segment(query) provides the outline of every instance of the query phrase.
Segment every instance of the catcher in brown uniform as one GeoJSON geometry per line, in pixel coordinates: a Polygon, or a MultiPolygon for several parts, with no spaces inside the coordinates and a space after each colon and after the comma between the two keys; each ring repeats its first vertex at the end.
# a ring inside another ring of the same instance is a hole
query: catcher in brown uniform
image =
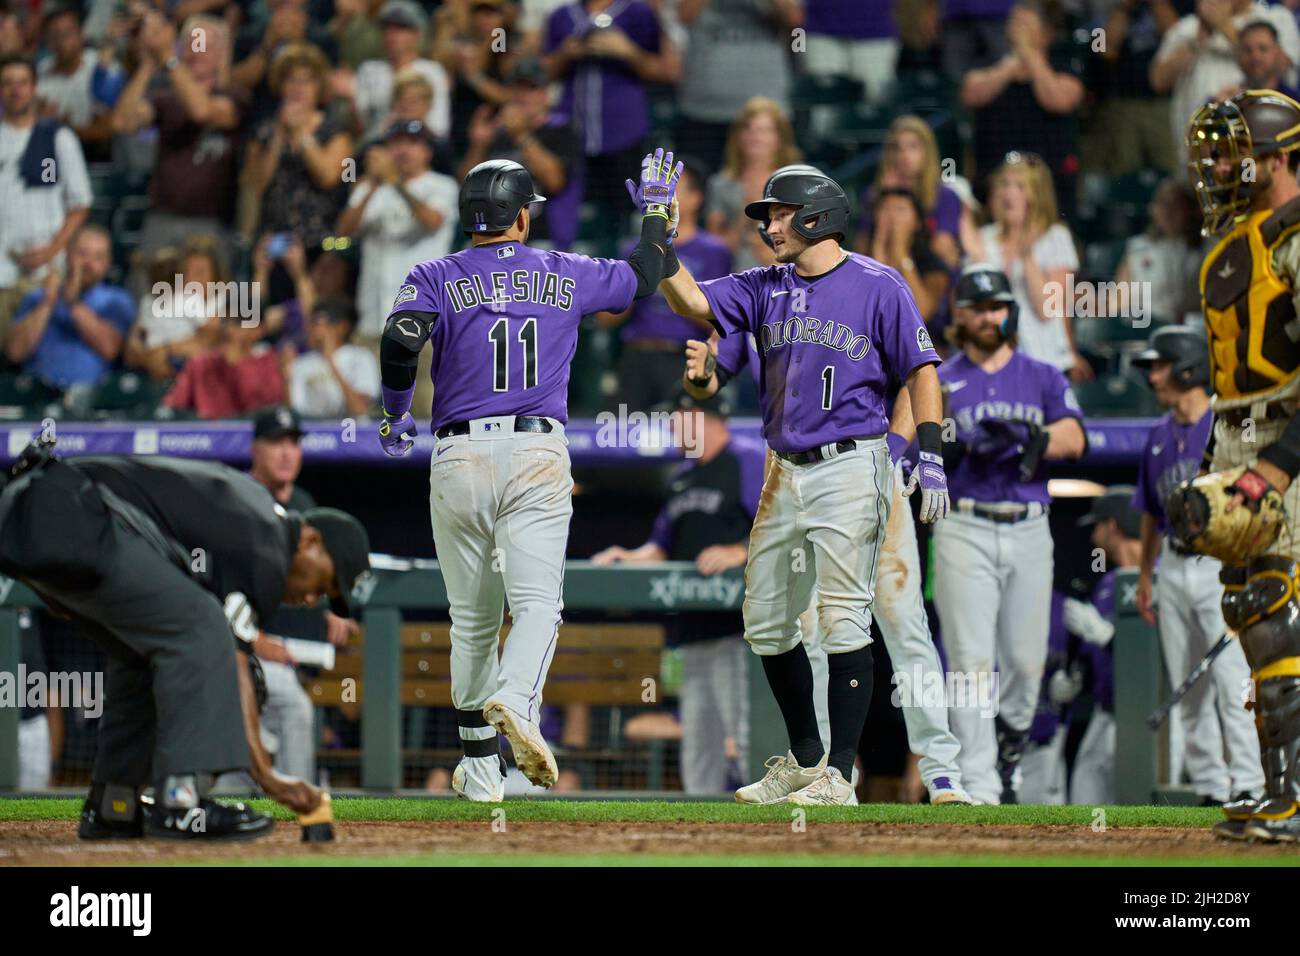
{"type": "Polygon", "coordinates": [[[1300,415],[1300,185],[1300,103],[1273,90],[1248,90],[1228,100],[1206,104],[1192,117],[1187,136],[1189,171],[1205,216],[1204,234],[1224,234],[1202,264],[1200,282],[1209,343],[1215,420],[1201,475],[1176,489],[1167,503],[1172,530],[1187,548],[1222,559],[1224,619],[1241,641],[1254,681],[1253,705],[1266,781],[1265,797],[1228,803],[1214,833],[1225,838],[1300,842],[1300,592],[1300,415]]]}

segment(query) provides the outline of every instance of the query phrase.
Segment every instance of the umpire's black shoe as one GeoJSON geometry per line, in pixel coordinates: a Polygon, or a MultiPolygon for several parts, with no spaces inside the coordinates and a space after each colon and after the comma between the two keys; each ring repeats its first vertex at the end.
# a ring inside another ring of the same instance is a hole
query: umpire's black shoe
{"type": "Polygon", "coordinates": [[[81,839],[92,840],[141,838],[144,834],[143,811],[138,797],[131,788],[115,788],[115,793],[105,794],[105,785],[95,783],[83,805],[78,826],[78,835],[81,839]]]}
{"type": "Polygon", "coordinates": [[[209,798],[202,798],[198,807],[188,809],[153,806],[146,812],[144,826],[145,835],[158,838],[185,840],[233,841],[257,839],[270,833],[274,827],[274,820],[270,815],[255,811],[242,802],[220,803],[209,798]]]}

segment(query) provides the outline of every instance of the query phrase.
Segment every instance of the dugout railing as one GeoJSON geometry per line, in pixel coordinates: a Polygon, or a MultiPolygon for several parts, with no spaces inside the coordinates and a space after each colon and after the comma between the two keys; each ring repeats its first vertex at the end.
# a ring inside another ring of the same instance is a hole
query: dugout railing
{"type": "MultiPolygon", "coordinates": [[[[405,614],[445,615],[449,604],[436,561],[405,561],[374,555],[375,569],[363,598],[361,618],[365,634],[362,650],[361,741],[361,783],[367,789],[392,792],[402,787],[402,628],[405,614]]],[[[1117,581],[1114,650],[1116,739],[1115,780],[1117,803],[1144,804],[1168,797],[1158,786],[1161,736],[1147,728],[1145,719],[1158,705],[1164,686],[1158,639],[1136,610],[1136,573],[1122,570],[1117,581]]],[[[598,568],[585,560],[566,562],[564,599],[567,612],[598,612],[613,619],[682,611],[739,610],[743,596],[743,576],[739,569],[712,577],[700,576],[689,561],[598,568]]],[[[786,749],[784,729],[757,658],[750,654],[750,776],[761,777],[766,756],[786,749]]],[[[35,595],[22,584],[0,576],[0,678],[9,674],[11,685],[19,672],[20,637],[18,608],[41,606],[35,595]]],[[[17,739],[21,700],[0,699],[0,792],[17,788],[19,766],[17,739]]]]}

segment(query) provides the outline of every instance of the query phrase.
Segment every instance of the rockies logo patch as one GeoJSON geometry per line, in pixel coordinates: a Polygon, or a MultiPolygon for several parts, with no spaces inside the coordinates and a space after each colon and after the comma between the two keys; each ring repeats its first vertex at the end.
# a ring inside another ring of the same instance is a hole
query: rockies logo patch
{"type": "Polygon", "coordinates": [[[412,301],[416,299],[418,294],[415,286],[411,284],[406,284],[401,287],[398,292],[393,304],[393,309],[406,302],[412,301]]]}
{"type": "Polygon", "coordinates": [[[932,350],[934,348],[930,334],[926,328],[923,326],[918,329],[916,337],[918,348],[922,350],[932,350]]]}

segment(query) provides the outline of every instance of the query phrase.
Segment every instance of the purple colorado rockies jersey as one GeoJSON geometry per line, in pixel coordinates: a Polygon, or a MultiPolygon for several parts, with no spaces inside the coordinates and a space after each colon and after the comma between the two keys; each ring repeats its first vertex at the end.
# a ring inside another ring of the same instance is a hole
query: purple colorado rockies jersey
{"type": "Polygon", "coordinates": [[[414,266],[400,290],[390,312],[408,311],[436,313],[430,337],[433,348],[431,375],[435,388],[432,409],[432,430],[449,423],[490,416],[517,415],[547,416],[566,422],[569,377],[581,316],[599,311],[623,311],[633,303],[637,277],[627,262],[531,248],[515,241],[477,246],[414,266]]]}
{"type": "MultiPolygon", "coordinates": [[[[976,422],[988,418],[1024,421],[1044,427],[1069,416],[1082,420],[1082,414],[1063,374],[1054,367],[1031,358],[1017,351],[1001,369],[991,374],[982,369],[963,354],[953,357],[938,371],[947,397],[948,414],[954,419],[958,441],[967,441],[976,422]]],[[[967,455],[948,474],[950,493],[954,500],[968,498],[979,502],[1048,503],[1047,479],[1044,468],[1028,483],[1020,483],[1017,459],[990,465],[967,455]]]]}
{"type": "Polygon", "coordinates": [[[1133,504],[1139,511],[1150,514],[1155,518],[1158,529],[1163,533],[1167,526],[1165,503],[1169,495],[1178,484],[1196,475],[1209,438],[1214,414],[1208,409],[1198,422],[1187,424],[1180,424],[1174,420],[1172,412],[1163,416],[1152,429],[1148,436],[1139,465],[1139,470],[1133,504]]]}
{"type": "Polygon", "coordinates": [[[754,333],[761,367],[759,394],[767,443],[776,452],[801,451],[849,438],[884,434],[888,426],[884,401],[891,376],[902,381],[921,365],[940,363],[906,283],[894,270],[866,256],[851,254],[837,268],[811,280],[797,275],[792,264],[768,265],[700,284],[721,335],[754,333]]]}

